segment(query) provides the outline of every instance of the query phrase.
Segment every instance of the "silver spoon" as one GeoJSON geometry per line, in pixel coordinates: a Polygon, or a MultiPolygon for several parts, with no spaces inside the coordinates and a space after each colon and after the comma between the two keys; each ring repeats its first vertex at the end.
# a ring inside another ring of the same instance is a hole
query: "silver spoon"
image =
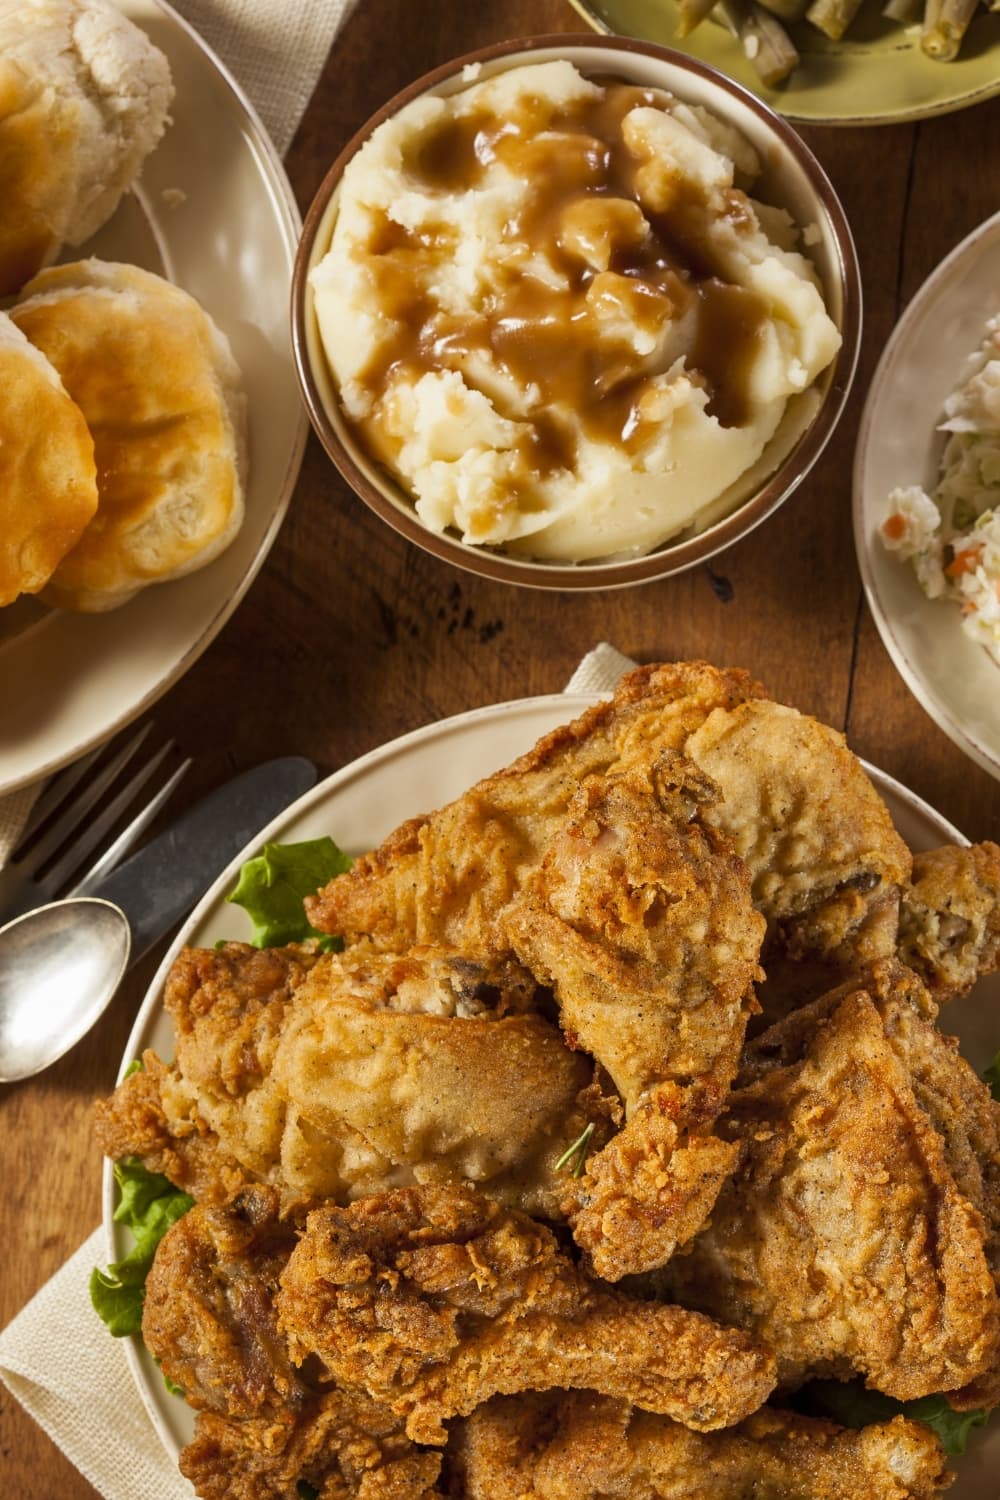
{"type": "Polygon", "coordinates": [[[115,993],[125,973],[131,948],[130,924],[121,908],[101,898],[79,897],[51,903],[24,914],[0,928],[0,1084],[31,1077],[64,1055],[95,1023],[115,993]]]}

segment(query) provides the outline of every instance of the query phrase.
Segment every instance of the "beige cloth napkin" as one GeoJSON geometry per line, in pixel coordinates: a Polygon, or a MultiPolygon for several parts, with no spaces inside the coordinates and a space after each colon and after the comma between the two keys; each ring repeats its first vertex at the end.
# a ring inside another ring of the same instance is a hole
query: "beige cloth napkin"
{"type": "MultiPolygon", "coordinates": [[[[222,61],[251,100],[280,155],[290,143],[322,71],[333,38],[353,0],[293,0],[285,5],[276,0],[172,0],[173,8],[197,31],[222,61]]],[[[36,783],[0,799],[0,869],[7,862],[42,784],[36,783]]]]}
{"type": "MultiPolygon", "coordinates": [[[[133,1381],[122,1345],[111,1339],[89,1303],[88,1283],[92,1267],[106,1264],[108,1257],[103,1230],[98,1229],[0,1334],[0,1379],[106,1500],[191,1500],[195,1490],[179,1473],[156,1434],[133,1381]]],[[[606,642],[585,655],[565,688],[570,693],[609,693],[633,662],[606,642]]]]}
{"type": "Polygon", "coordinates": [[[285,154],[320,76],[334,35],[353,0],[209,0],[172,0],[173,7],[188,21],[226,65],[252,101],[279,154],[285,154]]]}

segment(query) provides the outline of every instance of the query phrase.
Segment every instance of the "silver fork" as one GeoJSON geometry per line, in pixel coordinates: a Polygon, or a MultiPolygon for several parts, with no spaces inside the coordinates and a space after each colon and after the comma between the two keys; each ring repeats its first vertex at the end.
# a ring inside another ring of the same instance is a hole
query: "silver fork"
{"type": "Polygon", "coordinates": [[[193,762],[186,757],[140,808],[91,865],[86,863],[125,814],[133,807],[175,746],[170,739],[148,758],[138,756],[154,725],[147,723],[105,761],[107,746],[100,746],[56,775],[39,797],[7,865],[0,872],[0,923],[63,896],[87,894],[124,858],[167,801],[193,762]]]}

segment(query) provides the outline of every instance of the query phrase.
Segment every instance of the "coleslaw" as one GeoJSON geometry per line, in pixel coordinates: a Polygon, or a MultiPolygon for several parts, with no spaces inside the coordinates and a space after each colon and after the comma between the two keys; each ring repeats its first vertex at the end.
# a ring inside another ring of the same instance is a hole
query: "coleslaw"
{"type": "Polygon", "coordinates": [[[941,456],[937,483],[931,494],[918,485],[895,488],[888,497],[888,513],[879,530],[884,546],[912,563],[917,578],[928,597],[951,599],[961,607],[963,629],[1000,658],[1000,317],[999,313],[988,320],[982,342],[967,361],[955,391],[947,398],[938,431],[948,435],[941,456]]]}

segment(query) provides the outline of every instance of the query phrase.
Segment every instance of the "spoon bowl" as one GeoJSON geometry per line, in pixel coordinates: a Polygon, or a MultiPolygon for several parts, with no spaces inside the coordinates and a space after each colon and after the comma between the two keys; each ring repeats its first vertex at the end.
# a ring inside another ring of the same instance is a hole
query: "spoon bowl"
{"type": "Polygon", "coordinates": [[[121,908],[101,898],[79,897],[51,903],[24,914],[0,928],[0,1083],[10,1083],[35,1075],[64,1055],[98,1020],[118,988],[127,967],[131,945],[129,922],[121,908]]]}

